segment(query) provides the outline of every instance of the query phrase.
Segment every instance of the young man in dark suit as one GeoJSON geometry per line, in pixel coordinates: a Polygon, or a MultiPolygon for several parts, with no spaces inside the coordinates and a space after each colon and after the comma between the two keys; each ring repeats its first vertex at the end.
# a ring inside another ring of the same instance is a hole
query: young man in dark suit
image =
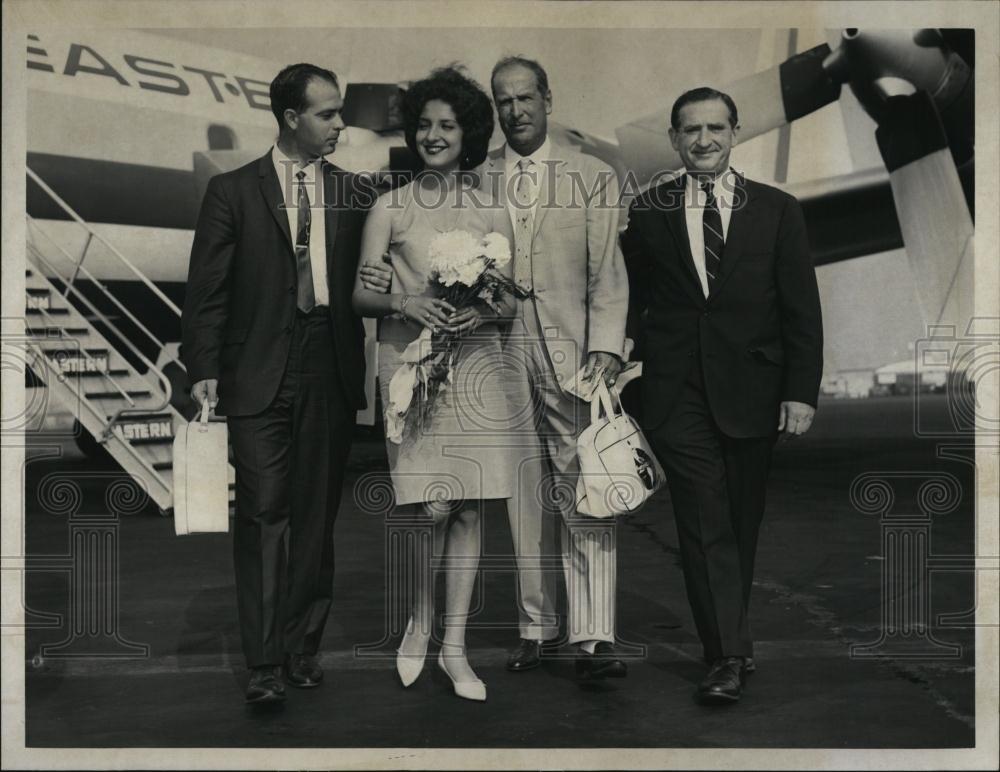
{"type": "Polygon", "coordinates": [[[333,151],[344,125],[341,114],[343,102],[335,73],[309,64],[296,64],[283,69],[270,85],[271,106],[280,127],[276,144],[259,160],[210,180],[195,231],[183,315],[183,354],[196,402],[207,401],[228,419],[236,473],[236,518],[234,526],[234,559],[242,643],[250,673],[247,702],[277,702],[284,699],[284,681],[302,688],[317,686],[323,675],[316,656],[331,604],[334,567],[333,528],[357,410],[364,402],[364,331],[350,304],[364,215],[358,204],[363,197],[353,176],[322,159],[333,151]]]}
{"type": "Polygon", "coordinates": [[[702,87],[679,96],[672,109],[670,141],[685,163],[686,174],[651,188],[634,202],[623,243],[644,353],[643,406],[645,430],[666,471],[677,524],[687,593],[709,670],[697,693],[706,704],[739,700],[748,668],[753,669],[753,647],[747,616],[757,542],[773,445],[779,433],[799,435],[807,431],[813,419],[823,365],[820,301],[802,213],[798,201],[778,189],[748,180],[730,168],[729,158],[738,130],[738,110],[729,95],[702,87]]]}

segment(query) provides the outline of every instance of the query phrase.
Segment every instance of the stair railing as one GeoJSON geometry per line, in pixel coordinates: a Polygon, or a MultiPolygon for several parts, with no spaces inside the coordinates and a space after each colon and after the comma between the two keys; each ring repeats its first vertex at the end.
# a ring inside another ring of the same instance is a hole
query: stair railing
{"type": "MultiPolygon", "coordinates": [[[[160,486],[166,489],[170,488],[162,475],[149,464],[131,443],[124,440],[121,444],[136,462],[147,468],[147,473],[151,475],[160,486]]],[[[37,358],[43,360],[37,366],[39,370],[43,367],[54,371],[55,366],[45,355],[44,351],[39,348],[36,354],[37,358]]],[[[99,413],[89,401],[84,399],[80,402],[90,413],[102,422],[107,419],[103,412],[99,413]]],[[[105,442],[109,437],[114,424],[109,424],[107,429],[102,434],[101,442],[105,442]]],[[[60,330],[60,340],[73,340],[60,330]]],[[[55,378],[59,374],[53,373],[55,378]]]]}
{"type": "Polygon", "coordinates": [[[83,264],[93,240],[100,242],[115,257],[180,320],[181,310],[170,298],[104,237],[98,233],[30,168],[26,167],[27,176],[76,223],[88,234],[79,257],[75,258],[28,214],[27,219],[35,232],[42,235],[59,250],[73,268],[71,276],[67,278],[46,259],[37,245],[29,243],[34,262],[65,285],[65,298],[71,293],[123,343],[148,369],[157,379],[164,396],[159,406],[145,408],[123,407],[110,418],[100,440],[105,442],[120,418],[130,413],[159,411],[169,406],[172,394],[171,382],[159,367],[146,356],[124,333],[81,292],[75,283],[81,276],[86,279],[147,337],[158,350],[158,359],[166,352],[168,363],[173,362],[186,372],[183,362],[167,348],[166,344],[158,338],[101,282],[83,264]]]}

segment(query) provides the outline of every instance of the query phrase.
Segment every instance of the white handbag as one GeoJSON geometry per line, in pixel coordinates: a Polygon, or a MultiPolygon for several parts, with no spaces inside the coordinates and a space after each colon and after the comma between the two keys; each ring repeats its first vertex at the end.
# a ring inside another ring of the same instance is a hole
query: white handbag
{"type": "Polygon", "coordinates": [[[199,421],[180,425],[173,446],[174,525],[176,535],[198,533],[226,533],[229,527],[229,473],[227,424],[221,421],[209,422],[209,408],[206,400],[199,421]]]}
{"type": "Polygon", "coordinates": [[[577,513],[585,515],[604,518],[636,512],[665,482],[665,475],[648,442],[635,422],[622,409],[618,387],[609,390],[601,377],[591,399],[591,424],[578,436],[577,449],[580,471],[577,483],[577,513]]]}

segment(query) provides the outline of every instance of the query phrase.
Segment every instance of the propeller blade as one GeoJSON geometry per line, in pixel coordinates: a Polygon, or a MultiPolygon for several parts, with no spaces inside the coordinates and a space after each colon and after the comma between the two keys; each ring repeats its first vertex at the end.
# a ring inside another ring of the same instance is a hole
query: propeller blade
{"type": "Polygon", "coordinates": [[[974,314],[973,247],[974,226],[944,128],[931,96],[922,90],[910,95],[890,97],[886,100],[876,138],[888,171],[898,218],[912,275],[925,322],[930,325],[953,325],[959,334],[963,334],[974,314]]]}
{"type": "MultiPolygon", "coordinates": [[[[779,186],[798,200],[803,210],[814,264],[818,266],[902,248],[904,244],[900,225],[896,217],[895,202],[888,172],[882,165],[862,171],[779,186]]],[[[957,170],[965,198],[971,213],[973,202],[974,164],[971,160],[957,170]]]]}
{"type": "MultiPolygon", "coordinates": [[[[721,89],[732,97],[737,105],[753,105],[741,119],[740,141],[744,142],[785,125],[838,99],[840,94],[840,82],[835,82],[823,67],[824,61],[830,54],[829,46],[824,44],[792,57],[779,65],[728,84],[721,89]]],[[[670,144],[668,132],[670,125],[670,106],[619,127],[616,132],[625,166],[632,170],[639,184],[644,185],[656,175],[676,170],[682,165],[679,157],[670,144]]],[[[671,105],[679,94],[673,94],[665,104],[671,105]]]]}

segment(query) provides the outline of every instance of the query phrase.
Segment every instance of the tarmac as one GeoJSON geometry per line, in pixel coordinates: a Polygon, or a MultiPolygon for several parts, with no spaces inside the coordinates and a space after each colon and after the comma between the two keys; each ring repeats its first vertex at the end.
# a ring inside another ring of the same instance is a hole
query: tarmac
{"type": "Polygon", "coordinates": [[[486,508],[483,570],[468,639],[470,662],[489,689],[486,703],[472,703],[455,697],[432,656],[416,685],[404,690],[393,669],[395,645],[385,518],[355,501],[352,490],[359,477],[386,470],[383,440],[364,432],[355,445],[336,529],[337,568],[332,612],[321,651],[326,681],[313,691],[291,690],[279,709],[253,709],[243,704],[246,675],[240,650],[229,535],[174,536],[172,521],[150,507],[109,520],[105,495],[117,472],[112,462],[85,459],[66,441],[46,455],[40,435],[25,469],[27,562],[26,737],[28,747],[122,747],[681,748],[961,748],[975,745],[974,630],[968,612],[975,607],[973,573],[962,557],[974,554],[973,473],[967,432],[949,432],[952,412],[945,396],[921,395],[918,427],[913,397],[824,401],[810,434],[777,445],[759,549],[751,613],[758,665],[739,704],[715,709],[695,703],[694,688],[705,671],[686,598],[669,495],[663,491],[639,513],[621,520],[618,527],[617,639],[630,667],[627,679],[580,683],[574,675],[573,653],[565,649],[534,671],[512,674],[503,669],[508,649],[517,643],[513,561],[505,512],[494,502],[486,508]],[[925,557],[939,561],[934,572],[917,567],[896,582],[891,571],[890,520],[879,516],[878,493],[852,495],[852,485],[865,473],[890,482],[898,524],[927,534],[925,557]],[[106,561],[103,575],[73,574],[69,557],[89,522],[119,559],[106,561]],[[953,503],[930,505],[921,484],[944,473],[959,487],[953,503]],[[55,485],[61,479],[75,481],[83,497],[68,502],[55,485]],[[886,627],[902,613],[906,629],[886,627]],[[881,642],[879,649],[851,648],[881,642]]]}

